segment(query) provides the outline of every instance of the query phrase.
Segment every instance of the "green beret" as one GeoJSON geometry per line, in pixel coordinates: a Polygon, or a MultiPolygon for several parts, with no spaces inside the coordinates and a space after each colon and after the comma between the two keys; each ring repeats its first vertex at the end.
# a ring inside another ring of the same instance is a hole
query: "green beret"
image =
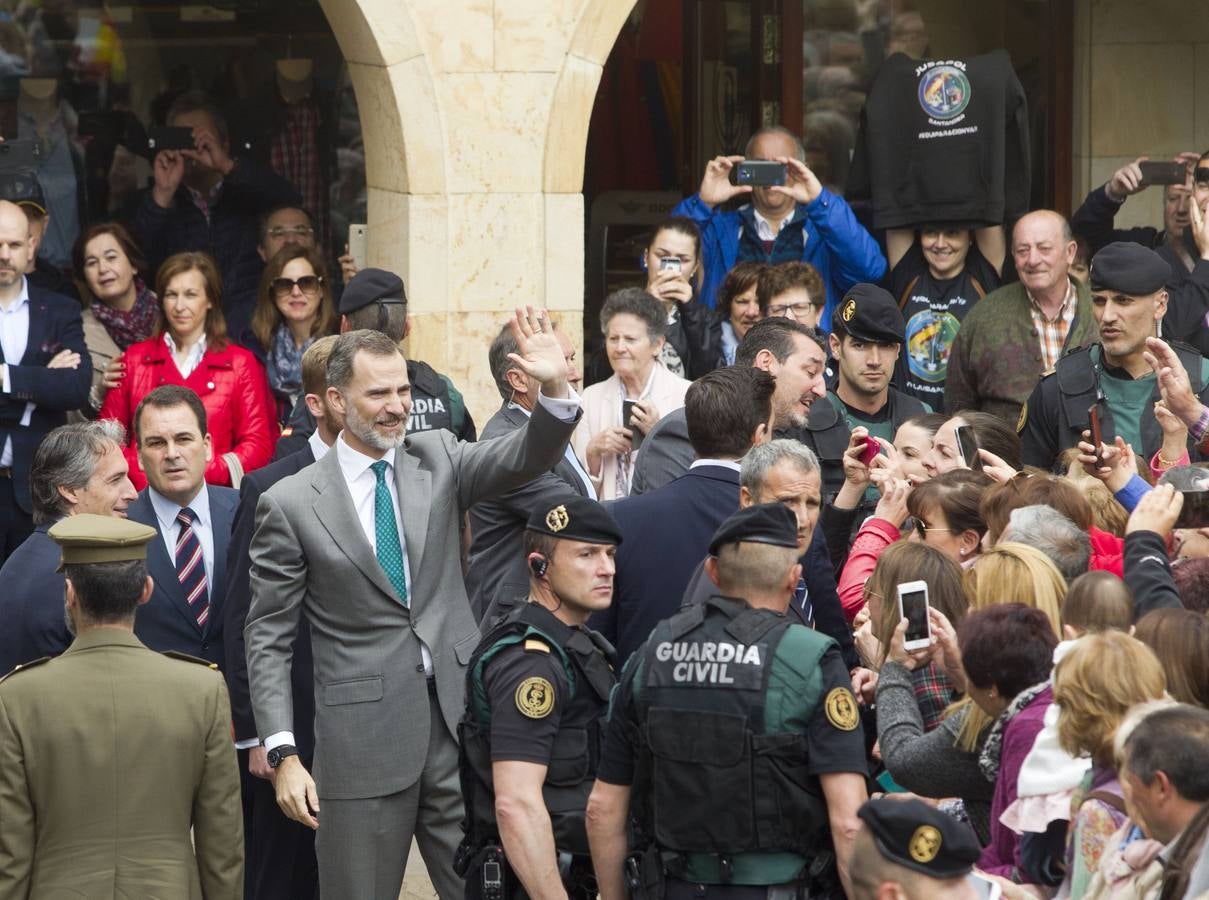
{"type": "Polygon", "coordinates": [[[1154,251],[1139,244],[1131,242],[1115,242],[1106,246],[1094,255],[1090,265],[1090,290],[1095,291],[1108,291],[1135,297],[1148,296],[1162,290],[1171,276],[1171,266],[1154,251]]]}
{"type": "Polygon", "coordinates": [[[147,544],[158,535],[155,528],[120,517],[80,514],[61,519],[48,530],[48,534],[61,548],[62,557],[59,570],[65,565],[146,560],[147,544]]]}

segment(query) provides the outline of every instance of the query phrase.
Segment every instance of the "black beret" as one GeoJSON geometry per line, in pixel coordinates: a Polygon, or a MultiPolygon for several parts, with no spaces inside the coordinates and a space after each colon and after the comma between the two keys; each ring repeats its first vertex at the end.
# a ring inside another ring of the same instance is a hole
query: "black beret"
{"type": "Polygon", "coordinates": [[[835,313],[844,332],[853,338],[864,341],[878,343],[903,343],[906,325],[898,304],[887,291],[875,285],[863,283],[851,287],[836,308],[835,313]]]}
{"type": "Polygon", "coordinates": [[[407,300],[402,279],[392,273],[377,268],[368,268],[359,271],[346,285],[339,301],[339,314],[347,314],[376,301],[390,303],[406,304],[407,300]]]}
{"type": "Polygon", "coordinates": [[[951,879],[967,875],[981,854],[980,847],[971,829],[954,818],[916,799],[882,798],[868,801],[859,809],[858,814],[868,828],[880,853],[889,861],[925,875],[940,879],[951,879]]]}
{"type": "Polygon", "coordinates": [[[709,554],[716,556],[720,547],[731,543],[746,542],[762,543],[797,549],[797,520],[795,514],[780,502],[753,505],[739,510],[723,522],[713,535],[709,547],[709,554]]]}
{"type": "Polygon", "coordinates": [[[544,504],[537,507],[530,516],[527,523],[527,529],[557,538],[597,544],[611,544],[618,545],[622,543],[622,533],[620,527],[605,507],[595,500],[576,496],[563,499],[553,504],[544,504]]]}
{"type": "Polygon", "coordinates": [[[1115,242],[1106,246],[1094,255],[1090,267],[1090,288],[1094,291],[1109,291],[1136,297],[1151,295],[1163,288],[1171,277],[1171,266],[1153,250],[1132,242],[1115,242]]]}

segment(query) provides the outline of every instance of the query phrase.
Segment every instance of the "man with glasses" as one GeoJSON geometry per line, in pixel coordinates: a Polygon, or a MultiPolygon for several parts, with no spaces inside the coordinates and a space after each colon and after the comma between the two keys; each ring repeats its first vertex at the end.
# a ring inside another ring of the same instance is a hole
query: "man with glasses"
{"type": "Polygon", "coordinates": [[[260,219],[257,251],[261,259],[265,263],[287,245],[311,248],[315,246],[315,232],[311,218],[307,211],[297,206],[280,206],[265,212],[260,219]]]}

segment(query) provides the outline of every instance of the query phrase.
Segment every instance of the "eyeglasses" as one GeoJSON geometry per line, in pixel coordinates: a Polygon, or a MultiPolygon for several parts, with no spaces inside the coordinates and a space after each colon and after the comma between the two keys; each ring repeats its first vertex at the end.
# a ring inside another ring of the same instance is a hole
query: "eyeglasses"
{"type": "Polygon", "coordinates": [[[789,305],[771,305],[768,310],[770,316],[775,317],[779,317],[788,315],[795,319],[807,316],[813,308],[813,304],[806,302],[789,305]]]}
{"type": "Polygon", "coordinates": [[[308,237],[314,233],[314,229],[310,226],[304,225],[300,225],[291,227],[275,226],[267,230],[268,235],[274,238],[293,237],[303,238],[308,237]]]}
{"type": "Polygon", "coordinates": [[[308,275],[295,280],[283,277],[278,277],[271,282],[271,287],[277,297],[285,297],[291,294],[295,286],[304,294],[313,296],[318,294],[323,280],[320,276],[308,275]]]}

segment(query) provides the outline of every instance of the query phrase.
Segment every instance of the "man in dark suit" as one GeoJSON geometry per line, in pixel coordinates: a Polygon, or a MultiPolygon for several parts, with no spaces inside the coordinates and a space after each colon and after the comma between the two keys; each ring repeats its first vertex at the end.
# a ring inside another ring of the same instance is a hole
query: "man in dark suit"
{"type": "Polygon", "coordinates": [[[17,204],[0,200],[0,564],[34,531],[29,483],[31,463],[38,444],[49,431],[65,422],[66,413],[87,405],[92,375],[91,359],[85,346],[80,308],[77,302],[30,285],[25,275],[32,253],[28,219],[17,204]]]}
{"type": "Polygon", "coordinates": [[[609,504],[625,538],[617,550],[613,605],[592,617],[590,624],[616,646],[619,666],[647,639],[656,623],[676,612],[694,569],[707,557],[710,540],[720,524],[738,508],[740,459],[753,447],[769,439],[773,377],[754,367],[729,367],[704,375],[689,388],[685,400],[686,423],[696,458],[688,472],[657,491],[609,504]]]}
{"type": "Polygon", "coordinates": [[[68,648],[72,639],[63,614],[64,577],[59,567],[61,550],[47,533],[53,524],[65,517],[84,513],[125,518],[127,506],[137,498],[122,449],[126,444],[123,428],[111,419],[59,426],[47,435],[34,455],[30,478],[35,531],[0,568],[0,584],[6,586],[0,597],[0,675],[41,657],[56,656],[68,648]]]}
{"type": "MultiPolygon", "coordinates": [[[[466,582],[473,612],[481,620],[492,621],[516,603],[528,597],[530,575],[522,548],[522,537],[528,520],[535,509],[552,507],[558,499],[574,496],[595,498],[595,491],[585,470],[569,445],[563,457],[552,469],[518,489],[476,504],[470,509],[471,541],[466,582]]],[[[539,386],[509,359],[509,354],[517,353],[517,344],[510,325],[505,324],[489,348],[489,365],[498,390],[504,400],[502,407],[488,422],[481,436],[484,440],[504,435],[525,427],[536,403],[539,386]]],[[[565,332],[555,331],[568,366],[568,383],[578,390],[580,378],[575,362],[575,350],[565,332]]]]}
{"type": "Polygon", "coordinates": [[[148,569],[156,585],[151,601],[140,607],[135,620],[135,635],[152,650],[173,650],[225,666],[223,642],[223,608],[226,589],[227,550],[238,500],[237,490],[205,484],[205,467],[212,455],[205,410],[198,395],[184,386],[162,385],[147,395],[137,406],[133,420],[140,466],[148,478],[148,486],[128,509],[129,518],[158,529],[159,538],[148,547],[148,569]]]}
{"type": "MultiPolygon", "coordinates": [[[[318,876],[313,830],[284,816],[277,804],[272,775],[252,712],[243,632],[250,604],[250,547],[255,528],[256,509],[260,496],[278,481],[295,474],[325,456],[343,427],[343,416],[326,400],[326,365],[336,336],[318,338],[304,353],[301,363],[303,398],[317,425],[300,451],[246,475],[240,485],[239,500],[228,551],[227,590],[224,611],[225,673],[229,690],[240,769],[245,841],[245,896],[268,900],[314,897],[317,890],[318,876]]],[[[302,760],[309,768],[313,757],[314,694],[309,624],[302,618],[294,641],[291,680],[295,720],[295,740],[302,760]]]]}

